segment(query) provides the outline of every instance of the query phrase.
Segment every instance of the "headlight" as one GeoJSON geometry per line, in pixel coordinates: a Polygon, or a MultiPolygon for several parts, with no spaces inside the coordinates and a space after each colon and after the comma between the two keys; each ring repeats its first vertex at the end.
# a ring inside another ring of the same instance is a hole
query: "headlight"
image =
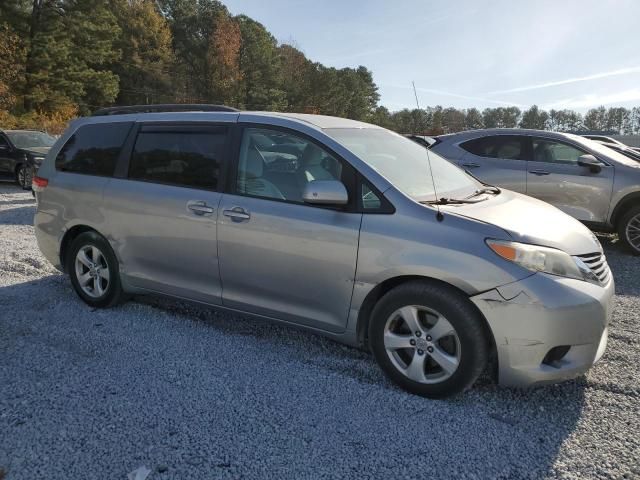
{"type": "Polygon", "coordinates": [[[45,157],[43,156],[33,156],[32,159],[37,165],[40,165],[43,161],[45,157]]]}
{"type": "Polygon", "coordinates": [[[591,270],[580,258],[571,256],[562,250],[534,245],[514,242],[487,239],[486,243],[494,252],[503,258],[513,262],[529,270],[537,272],[542,272],[554,275],[577,279],[600,285],[600,281],[597,277],[591,270]]]}

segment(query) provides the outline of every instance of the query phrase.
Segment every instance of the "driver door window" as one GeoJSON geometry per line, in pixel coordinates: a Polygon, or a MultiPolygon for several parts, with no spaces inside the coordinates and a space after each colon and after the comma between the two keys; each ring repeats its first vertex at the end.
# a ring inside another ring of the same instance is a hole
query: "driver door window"
{"type": "Polygon", "coordinates": [[[343,171],[342,163],[311,141],[282,131],[260,128],[248,128],[244,130],[240,150],[237,181],[237,194],[301,203],[304,189],[309,182],[316,180],[341,180],[343,171]]]}
{"type": "Polygon", "coordinates": [[[585,152],[567,144],[548,139],[533,138],[533,161],[538,162],[544,162],[560,164],[573,164],[577,165],[579,157],[587,152],[585,152]]]}

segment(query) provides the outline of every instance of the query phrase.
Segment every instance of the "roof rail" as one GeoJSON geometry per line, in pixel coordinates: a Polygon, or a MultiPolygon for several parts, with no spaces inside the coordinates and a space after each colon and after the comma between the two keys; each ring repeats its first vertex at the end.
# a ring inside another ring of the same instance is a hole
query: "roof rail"
{"type": "Polygon", "coordinates": [[[122,115],[124,114],[143,113],[166,112],[235,112],[240,111],[235,108],[221,105],[201,104],[156,104],[152,105],[144,105],[122,106],[109,107],[100,109],[94,112],[92,116],[122,115]]]}

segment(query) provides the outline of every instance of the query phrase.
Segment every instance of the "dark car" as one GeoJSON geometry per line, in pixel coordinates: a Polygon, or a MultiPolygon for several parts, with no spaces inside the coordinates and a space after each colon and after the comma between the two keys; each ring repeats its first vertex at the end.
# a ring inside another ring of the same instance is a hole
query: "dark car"
{"type": "Polygon", "coordinates": [[[37,170],[51,147],[55,142],[55,138],[43,132],[32,130],[0,130],[0,177],[9,179],[14,181],[24,189],[29,189],[31,186],[31,180],[37,170]]]}

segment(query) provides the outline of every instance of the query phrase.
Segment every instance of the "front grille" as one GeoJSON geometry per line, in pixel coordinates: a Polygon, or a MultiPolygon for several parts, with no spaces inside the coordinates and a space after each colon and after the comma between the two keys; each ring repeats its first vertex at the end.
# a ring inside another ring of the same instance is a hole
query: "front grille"
{"type": "Polygon", "coordinates": [[[595,253],[591,254],[581,255],[578,256],[592,271],[595,274],[602,284],[606,284],[609,280],[610,272],[606,259],[605,255],[600,253],[595,253]]]}

